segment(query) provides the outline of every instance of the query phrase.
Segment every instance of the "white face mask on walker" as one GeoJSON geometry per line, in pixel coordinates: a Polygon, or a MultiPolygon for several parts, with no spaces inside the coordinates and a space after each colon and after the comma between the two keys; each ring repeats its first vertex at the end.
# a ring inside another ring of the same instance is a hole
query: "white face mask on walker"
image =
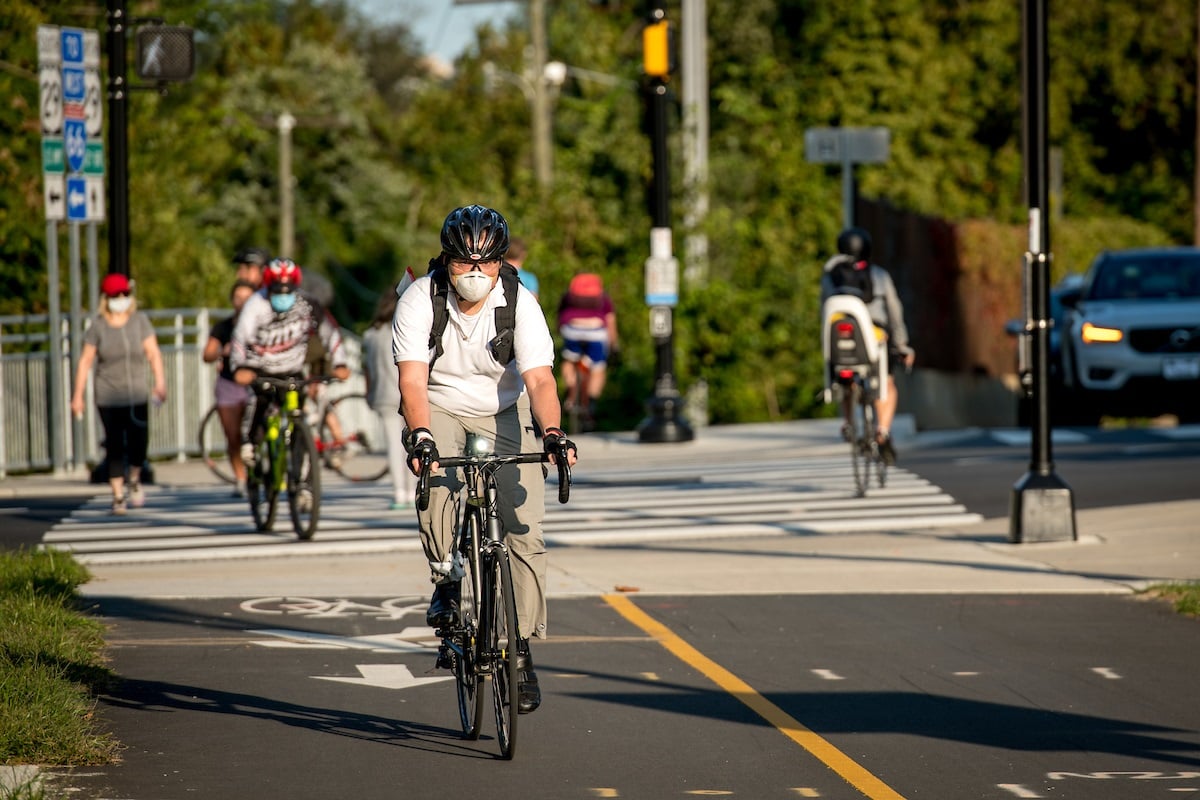
{"type": "Polygon", "coordinates": [[[451,275],[456,293],[467,302],[477,302],[484,299],[494,286],[494,279],[481,271],[474,270],[460,275],[451,275]]]}

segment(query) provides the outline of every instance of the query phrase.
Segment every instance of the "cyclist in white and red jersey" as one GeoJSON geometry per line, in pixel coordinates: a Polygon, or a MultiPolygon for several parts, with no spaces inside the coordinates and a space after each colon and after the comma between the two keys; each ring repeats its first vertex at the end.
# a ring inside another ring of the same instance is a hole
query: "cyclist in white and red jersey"
{"type": "MultiPolygon", "coordinates": [[[[303,375],[310,336],[314,331],[327,351],[334,377],[345,381],[350,375],[340,333],[332,318],[309,297],[299,291],[302,279],[302,269],[291,260],[278,258],[271,261],[263,273],[263,289],[249,298],[243,307],[232,335],[230,361],[236,382],[251,385],[258,374],[281,378],[303,375]]],[[[256,399],[249,431],[258,431],[266,405],[256,399]]]]}

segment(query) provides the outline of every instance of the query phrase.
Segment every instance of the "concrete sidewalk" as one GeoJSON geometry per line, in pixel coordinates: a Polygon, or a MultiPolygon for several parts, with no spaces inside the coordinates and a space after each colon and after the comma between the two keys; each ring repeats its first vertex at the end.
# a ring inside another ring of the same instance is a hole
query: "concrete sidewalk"
{"type": "MultiPolygon", "coordinates": [[[[958,529],[894,530],[883,527],[875,532],[662,542],[603,546],[555,546],[550,551],[550,593],[555,596],[631,591],[660,594],[829,593],[1095,593],[1128,592],[1158,581],[1200,579],[1200,500],[1077,511],[1077,542],[1010,545],[1007,518],[990,519],[958,529]]],[[[111,565],[93,568],[94,580],[83,588],[90,595],[162,596],[341,595],[356,596],[425,595],[429,588],[419,555],[405,553],[388,556],[302,556],[151,565],[111,565]]],[[[820,420],[702,428],[691,443],[643,445],[630,433],[585,435],[577,438],[585,457],[575,473],[583,486],[589,470],[678,464],[681,459],[714,463],[841,453],[836,420],[820,420]]],[[[0,482],[0,496],[93,496],[105,494],[106,487],[86,484],[87,475],[11,477],[0,482]]],[[[201,462],[155,464],[159,487],[185,487],[217,482],[201,462]]],[[[906,451],[945,441],[948,433],[916,434],[902,422],[895,435],[906,451]]]]}

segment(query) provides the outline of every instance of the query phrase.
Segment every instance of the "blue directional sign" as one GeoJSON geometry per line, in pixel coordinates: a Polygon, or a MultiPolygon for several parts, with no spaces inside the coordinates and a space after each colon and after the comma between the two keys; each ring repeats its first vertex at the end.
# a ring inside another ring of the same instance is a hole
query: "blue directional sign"
{"type": "Polygon", "coordinates": [[[81,177],[69,176],[67,180],[67,220],[82,222],[87,220],[87,187],[85,178],[81,177]]]}
{"type": "Polygon", "coordinates": [[[61,54],[64,65],[68,64],[82,66],[84,59],[84,30],[75,28],[61,28],[61,54]]]}
{"type": "Polygon", "coordinates": [[[66,119],[64,123],[64,146],[66,153],[69,170],[73,172],[78,172],[83,168],[87,155],[87,142],[86,129],[84,120],[78,120],[66,119]]]}
{"type": "Polygon", "coordinates": [[[64,103],[68,105],[72,104],[82,106],[86,98],[85,70],[81,67],[63,67],[62,72],[63,83],[62,87],[64,103]]]}

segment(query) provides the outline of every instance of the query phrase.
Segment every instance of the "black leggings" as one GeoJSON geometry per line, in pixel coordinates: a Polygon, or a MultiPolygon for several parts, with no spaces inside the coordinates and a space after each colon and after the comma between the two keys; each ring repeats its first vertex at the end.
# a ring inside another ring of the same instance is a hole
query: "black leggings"
{"type": "Polygon", "coordinates": [[[124,475],[128,466],[138,470],[145,463],[148,449],[148,404],[143,403],[134,405],[116,406],[100,406],[98,409],[105,433],[104,443],[109,478],[124,475]]]}

